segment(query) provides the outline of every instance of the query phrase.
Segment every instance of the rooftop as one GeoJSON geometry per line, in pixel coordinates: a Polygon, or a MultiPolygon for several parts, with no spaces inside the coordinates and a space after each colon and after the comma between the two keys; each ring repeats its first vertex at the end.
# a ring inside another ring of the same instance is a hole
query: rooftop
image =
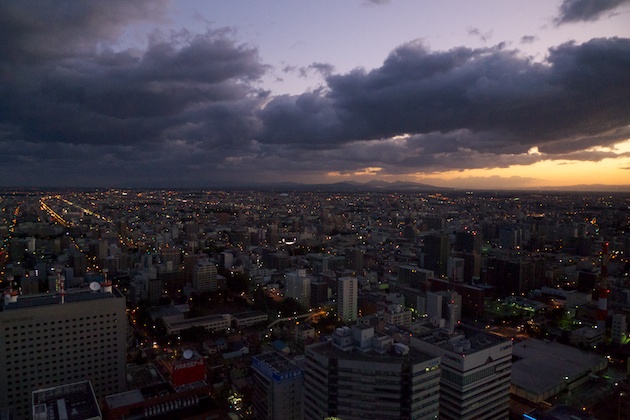
{"type": "Polygon", "coordinates": [[[100,419],[101,415],[100,410],[91,385],[90,381],[85,381],[36,391],[33,392],[33,420],[79,420],[100,419]]]}
{"type": "MultiPolygon", "coordinates": [[[[45,293],[47,294],[27,295],[19,295],[17,301],[0,305],[0,312],[23,308],[54,305],[62,303],[62,297],[61,293],[45,293]]],[[[89,289],[71,289],[66,290],[64,300],[66,304],[70,303],[93,300],[119,298],[123,297],[117,289],[112,289],[111,293],[102,291],[96,292],[89,289]]]]}
{"type": "Polygon", "coordinates": [[[238,319],[245,319],[262,316],[267,316],[267,314],[259,310],[251,310],[253,311],[242,312],[231,314],[232,317],[238,319]]]}
{"type": "Polygon", "coordinates": [[[546,342],[535,339],[529,339],[513,346],[513,355],[515,359],[512,365],[512,385],[536,393],[543,393],[566,382],[571,382],[598,368],[606,366],[606,359],[601,356],[572,347],[552,342],[546,342]]]}
{"type": "Polygon", "coordinates": [[[296,363],[276,352],[270,352],[252,357],[252,366],[278,382],[303,375],[303,371],[296,363]]]}
{"type": "Polygon", "coordinates": [[[506,341],[504,338],[486,332],[481,330],[463,325],[458,325],[451,335],[445,328],[437,328],[433,330],[421,333],[415,336],[421,340],[446,349],[452,350],[462,354],[471,354],[489,348],[506,341]]]}
{"type": "MultiPolygon", "coordinates": [[[[403,355],[398,355],[391,351],[384,353],[380,353],[373,351],[365,352],[353,347],[351,351],[344,351],[333,346],[331,342],[315,343],[307,348],[311,351],[314,351],[328,357],[334,357],[339,359],[372,362],[395,363],[400,363],[403,359],[403,355]]],[[[406,360],[410,360],[414,363],[428,361],[435,358],[435,357],[417,349],[410,347],[407,355],[405,356],[406,360]]]]}

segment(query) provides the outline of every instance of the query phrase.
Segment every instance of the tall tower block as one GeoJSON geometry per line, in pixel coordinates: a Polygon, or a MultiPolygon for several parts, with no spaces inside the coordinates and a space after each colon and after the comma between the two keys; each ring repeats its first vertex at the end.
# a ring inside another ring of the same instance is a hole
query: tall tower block
{"type": "Polygon", "coordinates": [[[608,284],[607,285],[608,271],[608,242],[602,242],[602,250],[601,267],[599,289],[598,300],[597,323],[597,329],[606,329],[607,310],[608,284]]]}

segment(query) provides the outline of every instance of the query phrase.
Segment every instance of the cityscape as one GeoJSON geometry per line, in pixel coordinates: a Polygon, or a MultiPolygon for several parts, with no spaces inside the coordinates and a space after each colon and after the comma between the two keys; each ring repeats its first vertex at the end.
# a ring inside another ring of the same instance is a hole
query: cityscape
{"type": "Polygon", "coordinates": [[[529,0],[525,2],[449,0],[321,0],[309,2],[189,0],[0,0],[0,293],[0,420],[226,419],[231,420],[617,420],[630,418],[630,0],[529,0]]]}
{"type": "Polygon", "coordinates": [[[506,192],[440,190],[420,192],[202,190],[109,190],[4,190],[0,196],[0,270],[4,300],[0,311],[1,355],[6,371],[0,383],[2,418],[100,418],[369,419],[473,419],[490,418],[565,419],[617,419],[630,417],[630,384],[627,380],[630,336],[627,330],[627,313],[630,308],[630,193],[506,192]]]}

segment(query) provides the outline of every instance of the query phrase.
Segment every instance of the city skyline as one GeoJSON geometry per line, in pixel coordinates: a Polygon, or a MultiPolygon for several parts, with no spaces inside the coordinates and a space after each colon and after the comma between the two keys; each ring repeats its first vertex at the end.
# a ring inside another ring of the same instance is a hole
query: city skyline
{"type": "Polygon", "coordinates": [[[493,1],[480,6],[459,0],[409,3],[393,0],[297,3],[263,1],[250,4],[176,0],[125,2],[32,1],[8,1],[0,5],[0,91],[0,148],[4,151],[0,174],[0,187],[210,187],[285,182],[321,184],[348,181],[407,181],[444,187],[506,189],[574,186],[580,184],[630,185],[630,53],[629,0],[614,0],[595,3],[583,0],[539,1],[516,4],[493,1]]]}

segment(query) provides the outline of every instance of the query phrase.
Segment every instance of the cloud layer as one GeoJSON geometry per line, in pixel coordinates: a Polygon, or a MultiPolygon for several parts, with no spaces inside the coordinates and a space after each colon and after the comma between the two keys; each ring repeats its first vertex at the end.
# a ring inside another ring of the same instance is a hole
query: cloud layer
{"type": "Polygon", "coordinates": [[[595,1],[591,0],[564,0],[560,6],[559,14],[555,21],[558,25],[567,23],[583,21],[593,21],[597,20],[605,14],[613,11],[623,4],[630,4],[630,0],[599,0],[595,1]]]}
{"type": "MultiPolygon", "coordinates": [[[[586,160],[614,156],[613,152],[590,152],[594,147],[608,147],[630,136],[630,39],[594,39],[584,44],[565,43],[550,50],[544,62],[535,62],[502,45],[476,49],[463,47],[434,52],[418,41],[396,47],[378,68],[338,74],[330,63],[315,63],[298,71],[322,75],[326,82],[322,88],[299,95],[274,96],[261,88],[261,80],[273,70],[262,61],[255,47],[236,43],[230,31],[216,30],[199,35],[187,32],[152,35],[144,49],[124,48],[115,43],[126,26],[142,19],[165,19],[157,2],[83,2],[51,1],[8,1],[0,4],[0,26],[6,36],[0,37],[0,147],[4,156],[1,172],[4,185],[59,185],[200,186],[283,179],[313,181],[327,172],[345,174],[356,172],[390,174],[501,167],[552,158],[586,160]]],[[[579,1],[564,1],[559,22],[587,20],[622,3],[612,2],[596,11],[580,9],[579,1]]]]}

